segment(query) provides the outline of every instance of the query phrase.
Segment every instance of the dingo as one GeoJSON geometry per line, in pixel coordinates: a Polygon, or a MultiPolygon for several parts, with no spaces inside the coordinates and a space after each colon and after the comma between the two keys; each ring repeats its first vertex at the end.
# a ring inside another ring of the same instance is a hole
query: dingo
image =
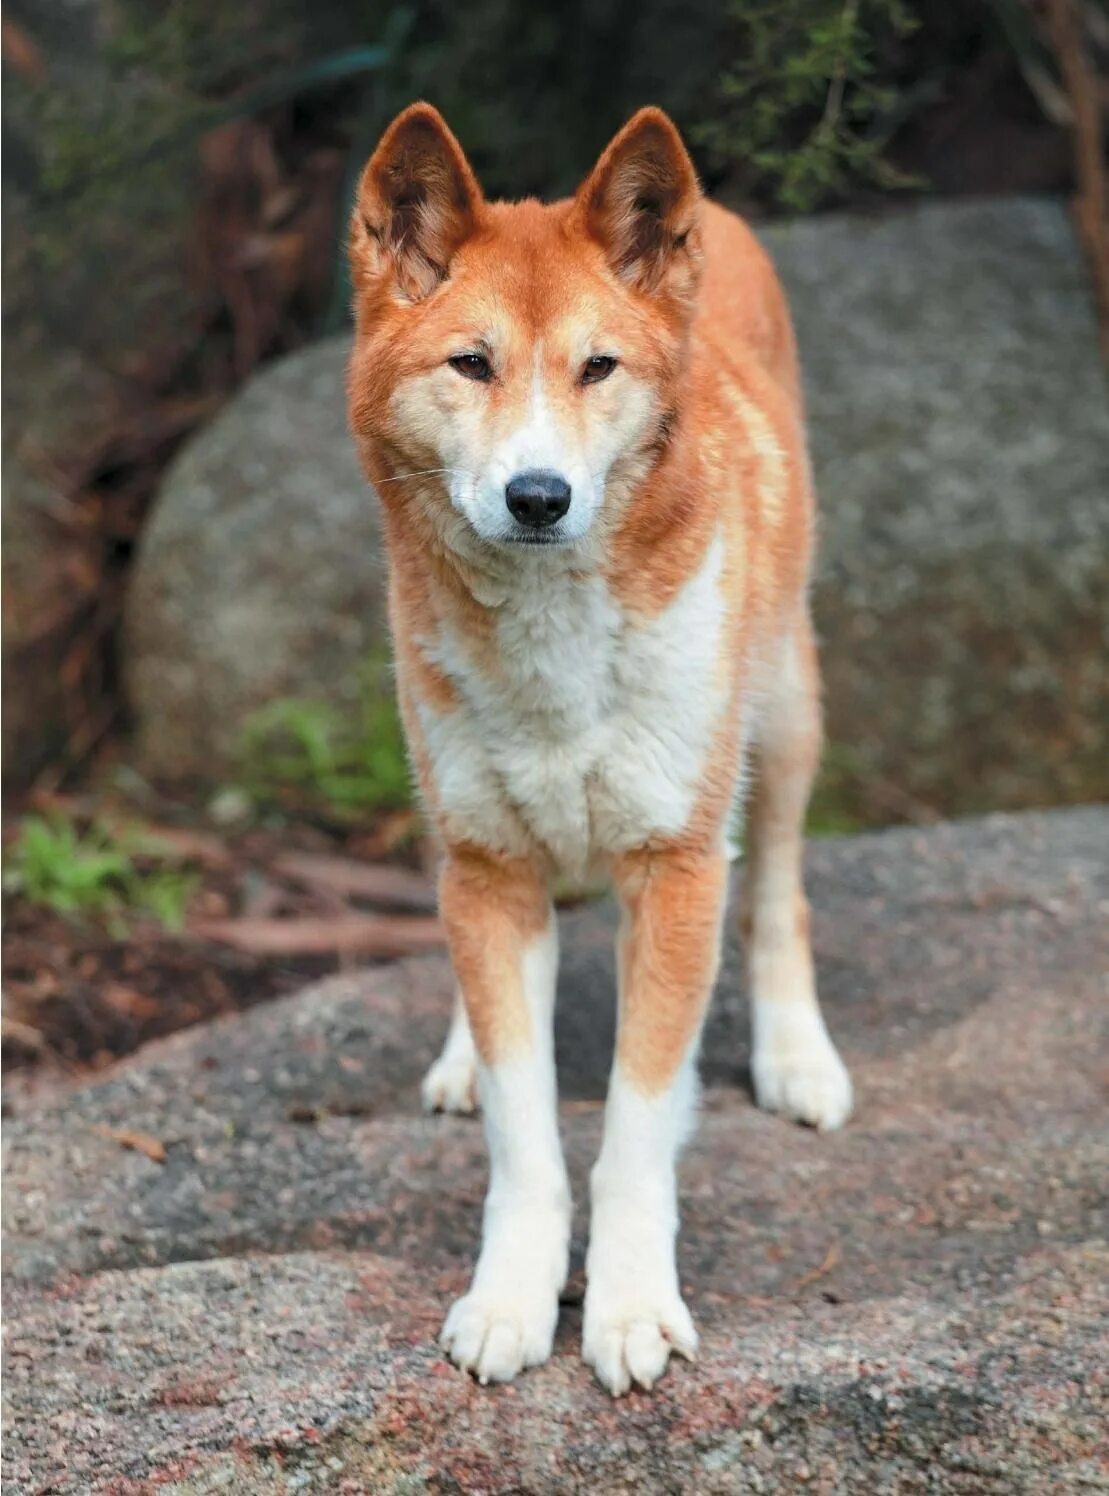
{"type": "Polygon", "coordinates": [[[793,335],[782,292],[766,256],[740,219],[704,201],[678,131],[660,110],[644,109],[617,135],[571,201],[487,203],[459,145],[433,107],[416,103],[392,122],[362,175],[350,238],[358,326],[349,375],[350,417],[365,469],[383,504],[399,696],[413,762],[443,853],[440,899],[460,994],[445,1050],[423,1085],[428,1107],[467,1111],[480,1096],[492,1163],[483,1241],[470,1291],[451,1308],[441,1338],[452,1359],[484,1380],[505,1380],[549,1357],[567,1265],[571,1202],[558,1132],[552,1027],[557,951],[549,878],[608,873],[621,901],[618,1038],[592,1195],[583,1355],[614,1395],[658,1379],[672,1350],[692,1358],[698,1340],[675,1273],[676,1154],[693,1121],[697,1043],[717,969],[727,881],[726,827],[750,765],[749,858],[742,909],[753,1010],[753,1080],[759,1104],[821,1128],[838,1128],[851,1110],[851,1085],[817,1007],[802,878],[802,821],[820,746],[819,680],[807,600],[814,510],[793,335]]]}

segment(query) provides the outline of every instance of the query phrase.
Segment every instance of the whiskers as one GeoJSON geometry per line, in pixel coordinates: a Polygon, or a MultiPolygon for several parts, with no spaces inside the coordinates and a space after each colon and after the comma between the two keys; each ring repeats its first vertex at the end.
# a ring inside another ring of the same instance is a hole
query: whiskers
{"type": "Polygon", "coordinates": [[[473,480],[475,475],[470,471],[460,467],[432,467],[432,468],[397,474],[390,478],[384,479],[377,486],[383,486],[384,484],[420,478],[424,476],[443,474],[457,474],[473,480]]]}

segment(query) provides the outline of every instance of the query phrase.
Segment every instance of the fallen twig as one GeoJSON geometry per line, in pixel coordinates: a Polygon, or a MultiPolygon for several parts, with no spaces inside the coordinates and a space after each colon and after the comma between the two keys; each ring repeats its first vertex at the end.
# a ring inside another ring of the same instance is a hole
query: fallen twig
{"type": "MultiPolygon", "coordinates": [[[[143,849],[154,853],[165,852],[208,867],[221,868],[233,865],[235,859],[225,840],[216,834],[191,829],[133,822],[120,818],[117,827],[122,832],[136,832],[143,849]]],[[[108,824],[113,826],[115,821],[109,817],[108,824]]]]}
{"type": "Polygon", "coordinates": [[[352,914],[332,918],[298,917],[283,919],[252,918],[193,921],[189,932],[204,939],[216,941],[253,955],[274,956],[353,954],[384,957],[396,957],[437,948],[445,943],[445,933],[439,920],[431,916],[392,916],[352,914]]]}
{"type": "Polygon", "coordinates": [[[840,1262],[842,1255],[842,1249],[838,1242],[833,1241],[820,1264],[802,1275],[794,1286],[793,1292],[797,1293],[828,1275],[840,1262]]]}
{"type": "Polygon", "coordinates": [[[308,853],[288,853],[275,858],[273,870],[302,884],[324,888],[339,894],[364,899],[372,903],[419,911],[433,911],[436,906],[435,890],[421,874],[394,865],[365,863],[352,858],[308,853]]]}
{"type": "Polygon", "coordinates": [[[48,1047],[47,1041],[42,1033],[31,1025],[4,1014],[0,1022],[0,1032],[5,1040],[10,1040],[35,1053],[40,1053],[48,1047]]]}
{"type": "Polygon", "coordinates": [[[94,1129],[97,1133],[115,1142],[124,1149],[140,1153],[154,1162],[161,1164],[166,1161],[166,1149],[163,1143],[151,1135],[139,1130],[129,1129],[118,1129],[99,1124],[94,1129]]]}

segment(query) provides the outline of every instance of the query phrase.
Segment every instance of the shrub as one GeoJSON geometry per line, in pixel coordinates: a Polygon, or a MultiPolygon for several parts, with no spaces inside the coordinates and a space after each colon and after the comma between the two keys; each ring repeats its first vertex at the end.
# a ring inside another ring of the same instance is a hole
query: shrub
{"type": "Polygon", "coordinates": [[[888,189],[909,182],[883,159],[883,148],[892,124],[898,93],[879,67],[879,44],[887,38],[905,36],[917,24],[901,0],[728,0],[734,31],[730,50],[737,59],[720,77],[718,114],[694,127],[694,137],[721,161],[737,163],[747,189],[793,211],[804,212],[841,197],[859,180],[888,189]]]}
{"type": "Polygon", "coordinates": [[[64,915],[97,920],[118,936],[125,933],[129,915],[148,915],[170,930],[181,930],[195,882],[195,875],[172,865],[143,870],[134,859],[147,850],[138,834],[131,837],[94,823],[82,833],[68,816],[57,814],[49,817],[27,816],[4,869],[4,888],[34,904],[46,906],[64,915]]]}

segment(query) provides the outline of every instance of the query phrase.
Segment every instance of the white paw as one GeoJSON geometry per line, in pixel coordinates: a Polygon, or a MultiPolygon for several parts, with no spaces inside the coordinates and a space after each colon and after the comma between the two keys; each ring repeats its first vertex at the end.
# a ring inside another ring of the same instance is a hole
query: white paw
{"type": "Polygon", "coordinates": [[[819,1018],[819,1027],[806,1023],[793,1033],[782,1023],[772,1037],[756,1044],[752,1060],[752,1076],[757,1103],[760,1107],[825,1131],[835,1130],[845,1123],[852,1111],[853,1093],[849,1075],[819,1018]]]}
{"type": "Polygon", "coordinates": [[[558,1314],[558,1293],[537,1295],[534,1301],[490,1299],[479,1291],[473,1291],[455,1302],[448,1315],[439,1342],[459,1367],[474,1374],[483,1384],[493,1381],[511,1381],[522,1369],[543,1363],[550,1357],[558,1314]]]}
{"type": "Polygon", "coordinates": [[[454,1303],[447,1316],[439,1342],[458,1366],[473,1373],[481,1382],[512,1380],[522,1369],[544,1362],[550,1355],[558,1317],[560,1293],[567,1274],[571,1206],[568,1185],[560,1179],[552,1187],[552,1200],[490,1198],[486,1201],[483,1244],[469,1292],[454,1303]]]}
{"type": "Polygon", "coordinates": [[[697,1355],[698,1337],[689,1312],[677,1292],[638,1294],[631,1287],[615,1294],[593,1285],[586,1292],[582,1356],[604,1386],[617,1398],[627,1392],[633,1383],[649,1390],[665,1370],[671,1351],[693,1361],[697,1355]]]}
{"type": "Polygon", "coordinates": [[[424,1110],[428,1112],[471,1114],[477,1109],[477,1078],[476,1063],[472,1055],[451,1055],[445,1051],[428,1070],[421,1085],[421,1099],[424,1110]]]}

